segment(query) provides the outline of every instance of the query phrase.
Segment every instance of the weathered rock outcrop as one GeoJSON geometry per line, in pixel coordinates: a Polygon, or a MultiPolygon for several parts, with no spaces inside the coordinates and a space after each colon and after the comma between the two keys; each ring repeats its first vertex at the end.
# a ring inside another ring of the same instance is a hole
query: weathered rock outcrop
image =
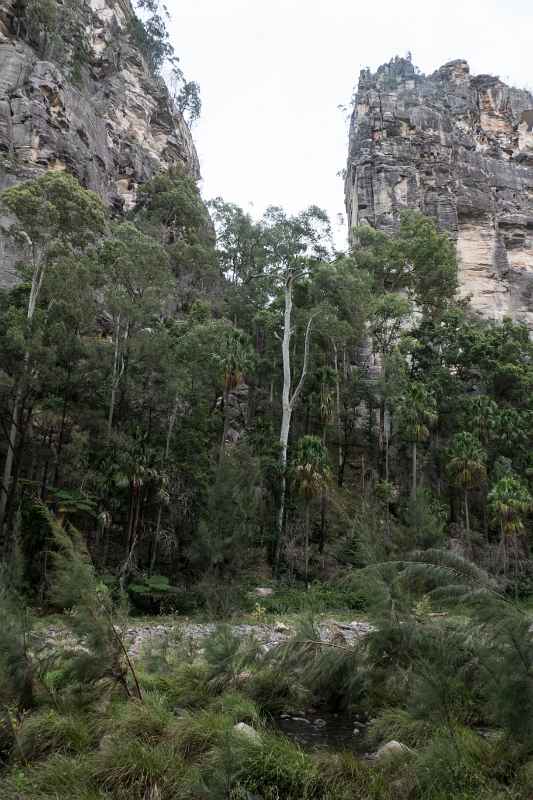
{"type": "MultiPolygon", "coordinates": [[[[199,177],[199,164],[190,132],[182,116],[174,108],[163,80],[153,76],[131,34],[132,9],[129,0],[77,0],[77,7],[71,13],[84,38],[83,59],[77,58],[75,69],[65,56],[76,44],[69,40],[70,31],[63,25],[64,11],[73,0],[58,1],[58,27],[55,52],[64,54],[61,58],[54,57],[42,38],[33,40],[19,14],[18,0],[0,0],[0,189],[50,170],[67,170],[75,174],[83,185],[97,192],[118,211],[129,208],[134,203],[137,186],[158,172],[179,164],[192,176],[199,177]]],[[[8,241],[0,239],[0,286],[13,283],[15,255],[8,241]]]]}
{"type": "Polygon", "coordinates": [[[499,319],[509,316],[533,326],[533,97],[529,92],[509,87],[493,75],[471,76],[468,65],[463,59],[448,63],[429,76],[421,75],[409,60],[396,58],[373,73],[363,69],[360,75],[351,124],[346,182],[346,205],[350,227],[364,223],[386,230],[395,229],[401,209],[414,208],[435,218],[441,228],[447,229],[456,240],[460,266],[460,287],[463,295],[472,295],[472,306],[488,318],[499,319]]]}

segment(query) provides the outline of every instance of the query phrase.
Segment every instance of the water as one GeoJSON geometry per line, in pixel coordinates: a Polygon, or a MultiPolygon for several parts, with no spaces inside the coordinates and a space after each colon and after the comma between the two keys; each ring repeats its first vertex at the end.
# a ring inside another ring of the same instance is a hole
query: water
{"type": "Polygon", "coordinates": [[[276,725],[281,732],[307,750],[330,750],[334,751],[347,750],[361,754],[367,752],[366,727],[352,715],[344,714],[321,713],[307,714],[303,716],[283,714],[276,719],[276,725]],[[354,734],[354,729],[359,732],[354,734]]]}

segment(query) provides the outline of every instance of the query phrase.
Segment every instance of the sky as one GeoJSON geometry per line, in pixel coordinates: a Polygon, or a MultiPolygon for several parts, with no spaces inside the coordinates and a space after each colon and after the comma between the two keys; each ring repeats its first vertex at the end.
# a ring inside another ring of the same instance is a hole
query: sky
{"type": "Polygon", "coordinates": [[[337,107],[348,107],[361,67],[375,69],[395,55],[405,56],[410,50],[414,64],[427,74],[455,58],[466,58],[473,73],[491,73],[516,86],[533,89],[533,2],[527,0],[312,0],[167,0],[171,38],[186,77],[200,83],[203,106],[201,119],[192,127],[202,169],[201,192],[206,199],[218,196],[237,204],[257,218],[268,205],[281,205],[293,214],[314,203],[326,209],[337,226],[337,240],[343,243],[345,233],[337,215],[344,214],[343,181],[337,174],[346,166],[348,114],[337,107]]]}

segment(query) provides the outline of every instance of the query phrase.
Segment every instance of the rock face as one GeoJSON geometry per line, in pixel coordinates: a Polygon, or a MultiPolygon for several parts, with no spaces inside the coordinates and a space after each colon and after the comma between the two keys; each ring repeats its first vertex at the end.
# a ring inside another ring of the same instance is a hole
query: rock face
{"type": "MultiPolygon", "coordinates": [[[[189,129],[182,116],[175,110],[164,82],[152,74],[131,33],[133,13],[129,0],[62,0],[57,7],[58,24],[53,47],[43,35],[37,36],[28,30],[29,21],[20,20],[17,0],[0,0],[0,189],[50,170],[67,170],[75,174],[84,186],[97,192],[118,212],[129,209],[135,201],[137,185],[160,171],[180,164],[192,177],[199,178],[199,164],[189,129]],[[84,40],[83,59],[78,52],[80,35],[84,40]],[[64,22],[69,7],[72,23],[70,27],[64,22]]],[[[16,278],[13,268],[16,257],[9,242],[0,236],[0,286],[10,285],[16,278]]]]}
{"type": "Polygon", "coordinates": [[[394,230],[401,210],[411,207],[435,218],[440,227],[448,230],[458,244],[461,294],[472,296],[472,306],[485,317],[499,320],[506,316],[525,321],[533,328],[533,97],[529,92],[512,88],[490,75],[472,76],[465,60],[451,61],[429,76],[421,75],[409,60],[396,58],[373,73],[361,70],[351,123],[345,193],[349,227],[365,223],[386,230],[394,230]]]}

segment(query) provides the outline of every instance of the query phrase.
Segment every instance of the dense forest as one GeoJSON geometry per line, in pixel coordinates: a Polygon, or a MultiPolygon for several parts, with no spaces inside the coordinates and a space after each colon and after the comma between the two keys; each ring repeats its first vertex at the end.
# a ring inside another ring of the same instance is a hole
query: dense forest
{"type": "MultiPolygon", "coordinates": [[[[66,171],[50,171],[2,190],[0,205],[12,245],[20,255],[17,284],[0,291],[0,793],[7,800],[446,800],[529,800],[533,791],[533,559],[529,556],[533,500],[533,346],[527,326],[510,319],[497,323],[481,318],[460,293],[455,242],[418,211],[404,211],[393,233],[357,226],[344,253],[335,248],[327,213],[314,205],[295,215],[273,206],[258,220],[222,197],[206,202],[187,169],[174,168],[140,184],[132,209],[111,208],[66,171]]],[[[172,102],[193,121],[201,111],[198,85],[183,78],[157,1],[144,0],[129,32],[155,73],[172,68],[177,88],[172,102]]],[[[34,1],[20,21],[24,35],[52,59],[58,46],[56,5],[34,1]]],[[[77,6],[64,20],[80,34],[71,69],[75,80],[85,54],[77,6]]]]}
{"type": "Polygon", "coordinates": [[[398,233],[391,237],[368,228],[355,230],[351,253],[334,253],[325,213],[313,207],[293,217],[274,207],[257,223],[238,208],[217,198],[206,209],[191,178],[178,173],[160,176],[142,186],[136,207],[126,220],[110,219],[99,199],[65,174],[50,174],[3,192],[2,201],[17,220],[12,231],[27,253],[22,282],[2,295],[2,423],[4,434],[3,488],[0,509],[4,554],[8,559],[20,548],[28,589],[37,600],[46,594],[49,537],[46,509],[82,532],[100,573],[147,591],[155,576],[168,578],[165,608],[192,600],[171,589],[199,587],[193,595],[201,604],[220,582],[227,590],[255,573],[310,583],[374,558],[397,557],[413,548],[450,546],[496,574],[515,597],[528,594],[530,575],[526,529],[531,503],[531,346],[526,328],[510,321],[497,325],[474,318],[466,301],[456,300],[457,268],[453,244],[426,219],[414,212],[404,214],[398,233]]]}

